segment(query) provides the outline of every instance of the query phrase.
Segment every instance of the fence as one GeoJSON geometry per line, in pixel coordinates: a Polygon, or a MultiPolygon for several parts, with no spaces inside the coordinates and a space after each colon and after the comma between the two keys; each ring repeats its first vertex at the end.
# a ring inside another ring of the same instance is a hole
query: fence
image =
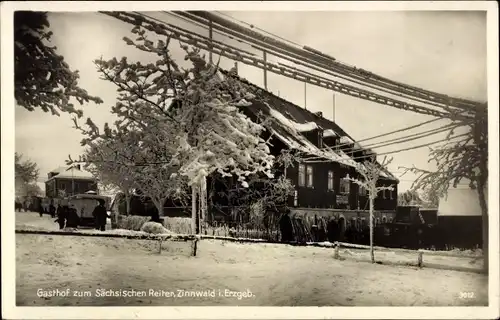
{"type": "MultiPolygon", "coordinates": [[[[376,224],[374,231],[374,243],[378,246],[396,248],[441,250],[462,249],[476,249],[481,245],[472,242],[468,244],[455,242],[448,237],[448,233],[442,232],[443,227],[435,226],[431,228],[424,226],[397,226],[398,231],[395,224],[376,224]]],[[[291,222],[293,241],[298,243],[319,242],[342,242],[363,245],[369,245],[369,229],[367,225],[349,223],[345,226],[341,226],[335,219],[328,217],[304,216],[300,217],[292,217],[291,222]]],[[[268,240],[272,242],[279,242],[281,238],[281,233],[278,219],[272,219],[270,223],[263,223],[235,221],[209,221],[201,224],[201,235],[268,240]]],[[[191,218],[177,217],[164,217],[163,222],[165,228],[175,233],[184,234],[191,234],[196,233],[191,230],[191,218]]]]}
{"type": "MultiPolygon", "coordinates": [[[[201,235],[209,236],[238,238],[266,240],[266,241],[275,242],[279,241],[280,237],[279,229],[277,224],[274,224],[266,226],[262,224],[234,222],[228,221],[214,221],[210,222],[202,223],[201,230],[201,235]]],[[[163,224],[165,228],[173,232],[187,234],[193,233],[191,229],[191,218],[169,217],[165,217],[163,220],[163,224]]]]}

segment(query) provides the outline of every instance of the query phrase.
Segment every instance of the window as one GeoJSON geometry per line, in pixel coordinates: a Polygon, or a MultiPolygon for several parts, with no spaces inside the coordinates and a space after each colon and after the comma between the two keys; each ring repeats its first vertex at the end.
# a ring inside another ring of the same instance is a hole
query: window
{"type": "Polygon", "coordinates": [[[349,194],[350,192],[350,181],[344,178],[340,181],[340,193],[345,194],[349,194]]]}
{"type": "Polygon", "coordinates": [[[305,186],[306,181],[305,170],[305,165],[303,164],[299,164],[299,173],[298,182],[299,186],[305,186]]]}
{"type": "Polygon", "coordinates": [[[328,189],[329,191],[333,191],[334,189],[334,175],[333,171],[328,171],[328,189]]]}
{"type": "Polygon", "coordinates": [[[382,218],[382,223],[387,223],[387,218],[388,217],[384,216],[382,218]]]}
{"type": "Polygon", "coordinates": [[[313,167],[309,165],[308,164],[306,172],[307,184],[308,187],[313,187],[313,167]]]}
{"type": "Polygon", "coordinates": [[[386,190],[385,189],[381,191],[382,197],[382,199],[386,199],[386,190]]]}

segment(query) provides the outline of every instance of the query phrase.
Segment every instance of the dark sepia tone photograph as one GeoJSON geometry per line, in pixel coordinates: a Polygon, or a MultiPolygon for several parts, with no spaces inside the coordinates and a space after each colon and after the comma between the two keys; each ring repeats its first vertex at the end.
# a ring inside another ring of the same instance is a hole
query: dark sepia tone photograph
{"type": "Polygon", "coordinates": [[[334,307],[487,307],[494,303],[490,284],[499,253],[491,249],[490,236],[498,237],[498,217],[489,218],[490,164],[488,106],[488,6],[474,10],[367,10],[266,11],[263,4],[246,10],[201,8],[181,10],[164,8],[129,9],[119,1],[115,8],[107,3],[106,10],[81,11],[67,3],[64,10],[18,8],[1,11],[13,24],[13,38],[2,42],[2,52],[12,50],[8,58],[13,74],[8,91],[2,83],[2,95],[12,95],[9,107],[12,111],[12,149],[4,150],[4,128],[2,132],[2,156],[14,159],[11,181],[2,183],[2,223],[7,215],[15,228],[9,244],[14,249],[10,263],[16,287],[10,298],[16,307],[149,307],[153,306],[334,307]]]}

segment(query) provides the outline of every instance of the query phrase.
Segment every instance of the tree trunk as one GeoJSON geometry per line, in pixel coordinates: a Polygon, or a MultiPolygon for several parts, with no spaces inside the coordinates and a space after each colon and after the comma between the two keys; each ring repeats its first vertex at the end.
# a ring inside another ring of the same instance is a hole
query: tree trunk
{"type": "Polygon", "coordinates": [[[206,212],[207,208],[207,191],[206,176],[202,181],[200,188],[200,234],[204,230],[206,235],[206,221],[207,216],[206,212]]]}
{"type": "Polygon", "coordinates": [[[196,234],[197,224],[197,188],[196,186],[192,186],[192,215],[191,228],[192,234],[196,234]]]}
{"type": "Polygon", "coordinates": [[[374,200],[371,196],[370,199],[370,207],[369,216],[370,222],[369,220],[370,236],[370,254],[371,262],[374,263],[375,263],[374,253],[373,244],[373,237],[374,233],[373,222],[374,200]]]}
{"type": "Polygon", "coordinates": [[[155,220],[160,217],[164,215],[164,203],[163,199],[159,200],[152,200],[158,212],[158,217],[151,216],[152,219],[155,220]]]}
{"type": "Polygon", "coordinates": [[[487,204],[485,196],[485,183],[479,182],[478,185],[478,192],[479,202],[482,214],[482,242],[483,258],[484,262],[483,269],[484,272],[488,273],[489,268],[488,263],[489,265],[489,254],[488,250],[489,246],[488,244],[489,240],[489,230],[488,211],[487,204]]]}
{"type": "Polygon", "coordinates": [[[127,190],[124,194],[125,198],[125,205],[126,211],[126,215],[130,215],[131,208],[130,207],[130,195],[128,191],[127,190]]]}

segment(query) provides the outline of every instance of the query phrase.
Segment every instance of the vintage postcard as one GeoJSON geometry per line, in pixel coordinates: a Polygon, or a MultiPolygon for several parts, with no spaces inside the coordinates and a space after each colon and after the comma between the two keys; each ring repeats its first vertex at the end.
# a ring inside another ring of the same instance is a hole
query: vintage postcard
{"type": "Polygon", "coordinates": [[[498,9],[494,1],[403,2],[307,2],[267,1],[187,2],[27,1],[1,3],[2,137],[2,317],[6,319],[315,319],[494,319],[499,317],[498,100],[498,9]]]}

